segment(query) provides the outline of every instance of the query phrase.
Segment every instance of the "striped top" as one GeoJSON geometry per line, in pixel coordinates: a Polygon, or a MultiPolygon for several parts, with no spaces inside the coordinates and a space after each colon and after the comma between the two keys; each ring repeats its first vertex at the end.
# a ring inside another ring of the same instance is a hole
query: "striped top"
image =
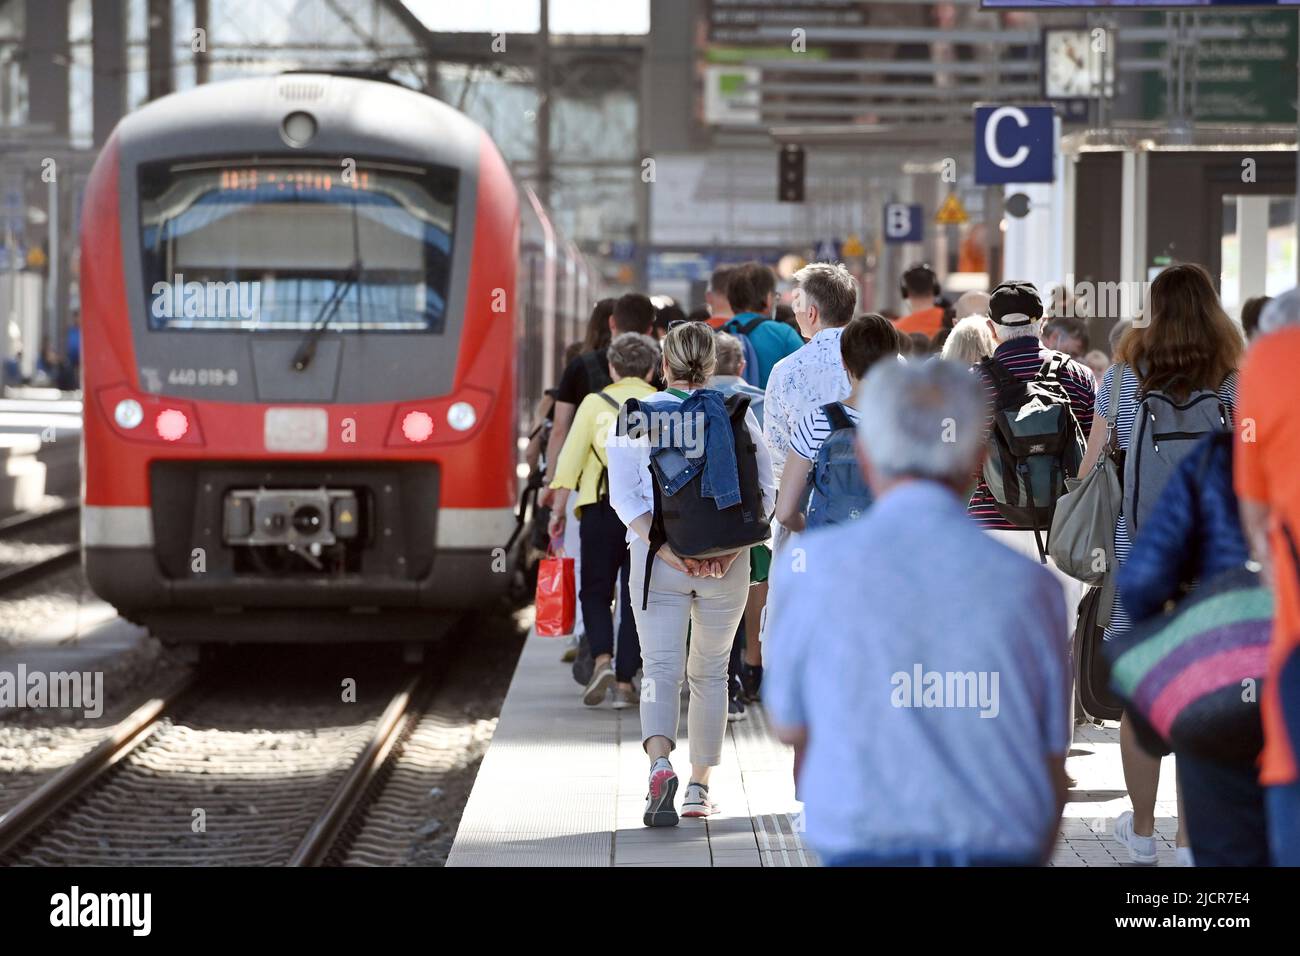
{"type": "MultiPolygon", "coordinates": [[[[818,406],[802,418],[797,424],[791,435],[790,450],[806,460],[814,461],[822,444],[832,431],[828,418],[822,407],[818,406]]],[[[856,409],[841,402],[841,407],[849,419],[856,425],[860,416],[856,409]]]]}
{"type": "MultiPolygon", "coordinates": [[[[1001,343],[994,353],[993,359],[1003,365],[1015,378],[1026,382],[1032,380],[1046,361],[1058,353],[1043,346],[1036,336],[1023,336],[1001,343]]],[[[1069,398],[1073,413],[1086,439],[1090,432],[1096,395],[1096,385],[1091,369],[1072,359],[1068,359],[1060,370],[1060,380],[1069,398]]],[[[997,510],[996,503],[986,484],[981,478],[968,503],[968,513],[982,528],[1025,530],[1010,522],[997,510]]],[[[996,388],[991,379],[975,365],[973,371],[981,377],[989,404],[988,426],[992,425],[996,388]]]]}

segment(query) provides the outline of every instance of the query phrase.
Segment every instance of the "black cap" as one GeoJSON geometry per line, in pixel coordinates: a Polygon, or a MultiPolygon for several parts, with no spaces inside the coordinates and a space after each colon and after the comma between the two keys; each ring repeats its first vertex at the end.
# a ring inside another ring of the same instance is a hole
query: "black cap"
{"type": "Polygon", "coordinates": [[[1043,316],[1043,306],[1036,287],[1028,281],[1010,281],[999,284],[990,294],[989,315],[996,324],[1013,327],[1027,325],[1043,316]]]}

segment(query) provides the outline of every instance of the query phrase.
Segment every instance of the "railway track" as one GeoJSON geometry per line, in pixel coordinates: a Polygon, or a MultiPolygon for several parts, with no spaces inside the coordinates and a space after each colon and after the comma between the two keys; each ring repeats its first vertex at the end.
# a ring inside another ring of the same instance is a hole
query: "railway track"
{"type": "Polygon", "coordinates": [[[79,557],[77,520],[81,510],[77,503],[64,501],[52,508],[34,513],[16,515],[0,522],[0,594],[8,593],[76,563],[79,557]]]}
{"type": "Polygon", "coordinates": [[[142,704],[78,760],[46,779],[0,818],[0,862],[11,865],[270,865],[313,866],[342,861],[354,833],[365,830],[363,808],[379,789],[377,782],[403,740],[416,728],[434,685],[425,675],[406,674],[382,706],[344,717],[346,704],[322,706],[319,700],[274,704],[250,715],[248,695],[209,688],[198,678],[142,704]]]}

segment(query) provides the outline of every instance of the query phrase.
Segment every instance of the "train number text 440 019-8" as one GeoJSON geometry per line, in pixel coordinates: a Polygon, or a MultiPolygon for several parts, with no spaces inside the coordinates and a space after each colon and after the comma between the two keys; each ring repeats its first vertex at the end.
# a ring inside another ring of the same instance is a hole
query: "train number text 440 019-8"
{"type": "Polygon", "coordinates": [[[238,374],[236,369],[229,369],[186,368],[178,369],[174,368],[168,371],[167,380],[170,385],[229,387],[237,385],[238,381],[238,374]]]}

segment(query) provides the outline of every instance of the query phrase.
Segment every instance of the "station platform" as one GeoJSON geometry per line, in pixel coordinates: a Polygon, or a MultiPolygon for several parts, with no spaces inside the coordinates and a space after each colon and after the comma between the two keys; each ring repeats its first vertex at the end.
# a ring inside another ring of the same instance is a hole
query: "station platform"
{"type": "MultiPolygon", "coordinates": [[[[494,734],[464,811],[446,866],[676,866],[803,867],[816,865],[814,857],[801,843],[792,776],[793,752],[772,736],[760,704],[747,709],[746,719],[729,725],[722,764],[713,771],[709,792],[721,810],[708,820],[682,819],[677,827],[647,829],[642,823],[649,765],[641,746],[639,710],[585,707],[568,665],[559,663],[564,642],[530,635],[525,644],[494,734]]],[[[685,714],[681,739],[672,759],[684,786],[689,769],[685,714]]]]}
{"type": "MultiPolygon", "coordinates": [[[[642,823],[649,764],[641,747],[638,709],[586,708],[567,664],[558,663],[564,642],[530,635],[526,641],[493,737],[464,811],[446,866],[679,866],[810,867],[818,865],[815,854],[800,840],[801,818],[792,780],[793,751],[773,737],[761,704],[748,706],[745,720],[729,723],[723,762],[713,773],[709,792],[721,811],[707,820],[682,819],[677,827],[650,829],[642,823]]],[[[1066,767],[1078,782],[1068,797],[1050,866],[1132,866],[1113,836],[1114,819],[1130,806],[1124,784],[1116,724],[1079,725],[1066,767]]],[[[1159,866],[1174,866],[1177,827],[1174,759],[1163,760],[1156,804],[1156,831],[1159,866]]],[[[673,764],[681,775],[689,773],[685,714],[682,737],[673,764]]]]}

